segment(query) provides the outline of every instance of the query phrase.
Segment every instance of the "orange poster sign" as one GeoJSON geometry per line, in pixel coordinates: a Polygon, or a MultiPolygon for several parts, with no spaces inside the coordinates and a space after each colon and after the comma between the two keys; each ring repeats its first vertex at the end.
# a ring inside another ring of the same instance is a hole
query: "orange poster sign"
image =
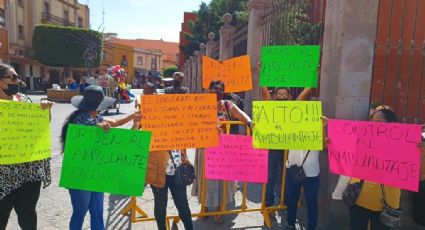
{"type": "Polygon", "coordinates": [[[166,95],[147,95],[141,96],[142,129],[146,131],[152,131],[152,137],[150,151],[179,149],[216,147],[219,143],[217,124],[218,120],[217,115],[217,102],[215,94],[170,94],[166,95]]]}
{"type": "Polygon", "coordinates": [[[250,59],[249,55],[245,55],[238,57],[234,58],[220,62],[206,56],[202,56],[202,66],[203,88],[208,89],[209,85],[212,80],[221,80],[225,85],[225,93],[247,91],[253,88],[252,84],[252,80],[250,63],[250,59]]]}

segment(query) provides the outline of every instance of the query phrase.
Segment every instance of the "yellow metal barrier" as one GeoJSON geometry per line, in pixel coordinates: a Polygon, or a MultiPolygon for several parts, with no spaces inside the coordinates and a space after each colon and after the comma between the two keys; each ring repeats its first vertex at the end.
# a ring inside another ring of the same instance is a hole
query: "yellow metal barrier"
{"type": "MultiPolygon", "coordinates": [[[[202,191],[201,198],[201,208],[200,212],[192,215],[192,217],[202,217],[218,215],[223,215],[236,214],[250,212],[260,212],[263,216],[266,226],[271,227],[271,223],[269,213],[286,208],[284,204],[285,183],[286,169],[286,160],[288,157],[288,153],[286,150],[283,165],[282,181],[280,203],[279,205],[270,207],[265,206],[266,187],[266,183],[263,184],[262,189],[262,204],[260,208],[248,208],[246,203],[247,187],[247,183],[243,182],[242,193],[242,203],[240,209],[232,210],[226,210],[227,182],[224,181],[221,207],[221,211],[206,212],[206,189],[205,166],[205,157],[203,157],[203,167],[201,187],[202,191]]],[[[138,222],[155,221],[155,217],[150,217],[139,207],[137,205],[136,197],[131,197],[131,201],[121,212],[122,216],[130,213],[132,223],[138,222]],[[140,217],[136,217],[136,213],[140,215],[140,217]]],[[[222,124],[226,125],[226,134],[230,133],[231,125],[245,125],[239,121],[223,121],[222,124]]],[[[166,216],[166,226],[168,230],[170,229],[170,219],[173,219],[173,223],[178,223],[180,220],[179,216],[166,216]]],[[[251,135],[250,131],[247,127],[247,135],[251,135]]]]}

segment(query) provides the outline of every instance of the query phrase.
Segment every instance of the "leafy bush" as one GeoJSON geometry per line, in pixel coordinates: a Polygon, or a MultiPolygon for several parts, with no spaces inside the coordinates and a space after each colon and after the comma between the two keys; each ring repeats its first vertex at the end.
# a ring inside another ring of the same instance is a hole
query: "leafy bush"
{"type": "Polygon", "coordinates": [[[33,35],[33,44],[36,59],[41,63],[49,66],[62,67],[86,67],[87,64],[84,58],[87,54],[87,50],[90,50],[93,57],[91,62],[92,67],[99,67],[102,61],[103,55],[103,34],[92,30],[73,27],[65,27],[53,25],[39,25],[35,27],[33,35]]]}

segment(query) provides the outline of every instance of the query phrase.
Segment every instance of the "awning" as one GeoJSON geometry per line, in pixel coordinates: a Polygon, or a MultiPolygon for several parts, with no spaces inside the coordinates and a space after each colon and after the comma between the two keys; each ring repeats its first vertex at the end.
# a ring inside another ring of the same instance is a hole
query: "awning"
{"type": "Polygon", "coordinates": [[[161,72],[157,71],[150,70],[149,72],[149,76],[150,74],[151,76],[160,78],[160,73],[161,72]]]}
{"type": "Polygon", "coordinates": [[[148,70],[147,69],[139,68],[135,68],[136,73],[140,74],[141,75],[147,75],[148,74],[148,70]]]}

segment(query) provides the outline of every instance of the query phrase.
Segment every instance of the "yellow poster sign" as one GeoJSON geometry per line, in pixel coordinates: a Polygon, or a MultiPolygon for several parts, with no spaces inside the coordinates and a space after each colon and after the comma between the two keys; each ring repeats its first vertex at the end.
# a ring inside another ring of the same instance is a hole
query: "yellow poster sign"
{"type": "Polygon", "coordinates": [[[42,110],[40,104],[38,104],[0,100],[0,164],[14,164],[35,161],[48,158],[51,154],[51,142],[50,131],[49,110],[42,110]]]}
{"type": "Polygon", "coordinates": [[[323,131],[321,118],[322,114],[322,109],[321,102],[317,101],[253,101],[253,118],[255,125],[253,132],[253,144],[255,148],[267,149],[290,150],[323,150],[323,131]]]}

